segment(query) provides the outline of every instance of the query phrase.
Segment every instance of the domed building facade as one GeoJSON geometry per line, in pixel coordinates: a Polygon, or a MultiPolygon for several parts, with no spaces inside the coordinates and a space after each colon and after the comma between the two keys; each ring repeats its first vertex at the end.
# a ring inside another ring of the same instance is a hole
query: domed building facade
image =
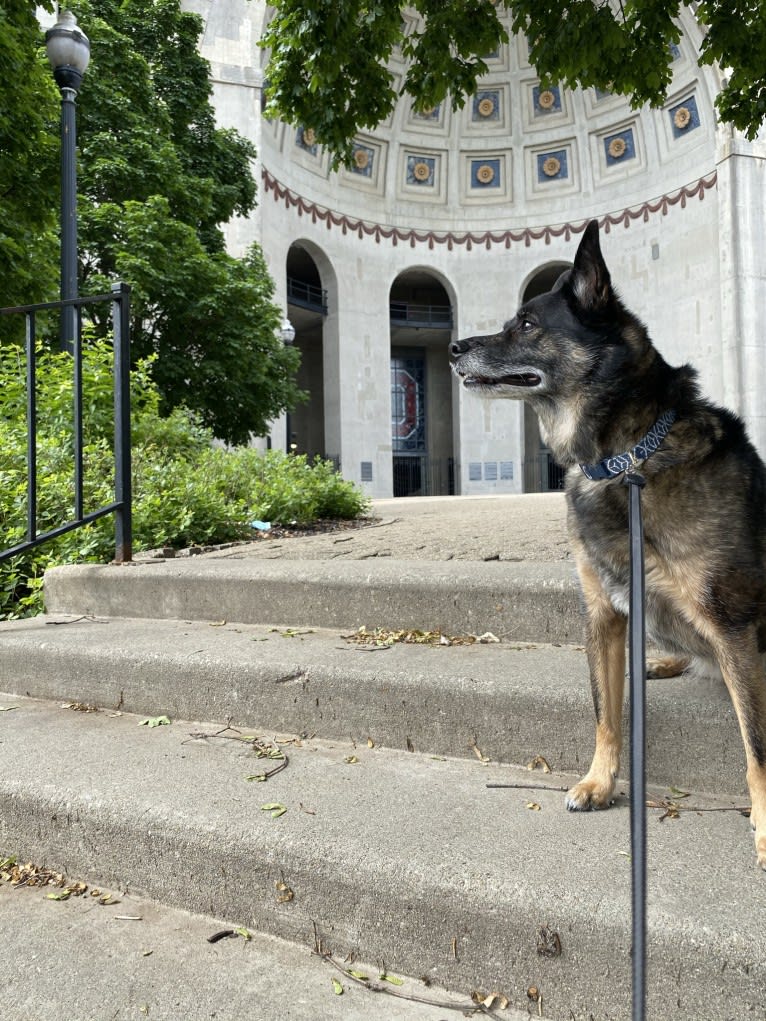
{"type": "MultiPolygon", "coordinates": [[[[765,182],[766,148],[716,124],[714,105],[720,72],[698,66],[699,26],[691,16],[682,17],[683,38],[673,52],[673,82],[664,108],[633,110],[625,99],[593,90],[541,89],[523,37],[516,36],[487,58],[488,72],[462,110],[453,112],[448,103],[418,114],[404,96],[389,121],[355,139],[353,166],[335,172],[309,129],[268,120],[262,115],[264,54],[257,44],[270,12],[260,0],[185,0],[205,21],[201,51],[211,64],[218,121],[250,137],[258,149],[259,205],[252,217],[230,225],[229,244],[234,255],[259,240],[303,358],[299,379],[311,400],[272,426],[271,445],[337,458],[343,473],[372,496],[513,493],[559,488],[562,474],[542,444],[534,414],[520,401],[485,401],[459,388],[449,369],[447,346],[453,338],[496,332],[524,298],[548,289],[572,260],[582,229],[591,217],[601,220],[603,252],[624,302],[646,322],[656,346],[671,364],[695,364],[704,393],[742,415],[758,448],[766,453],[764,310],[766,306],[765,182]]],[[[416,27],[416,15],[405,15],[407,32],[416,27]]],[[[405,67],[394,60],[391,67],[401,78],[405,67]]]]}

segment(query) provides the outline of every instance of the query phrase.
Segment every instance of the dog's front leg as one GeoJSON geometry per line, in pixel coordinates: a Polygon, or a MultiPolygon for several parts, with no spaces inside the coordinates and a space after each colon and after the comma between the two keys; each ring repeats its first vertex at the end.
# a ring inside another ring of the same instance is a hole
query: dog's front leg
{"type": "Polygon", "coordinates": [[[752,625],[740,633],[725,633],[722,627],[710,635],[719,659],[719,664],[739,722],[746,755],[747,781],[751,799],[750,823],[754,832],[758,864],[766,871],[766,677],[764,673],[764,660],[759,652],[756,626],[752,625]]]}
{"type": "Polygon", "coordinates": [[[589,771],[584,778],[567,792],[566,805],[569,810],[578,811],[609,807],[618,774],[622,741],[622,713],[625,671],[625,643],[627,618],[615,609],[598,576],[581,550],[577,556],[577,565],[587,613],[586,647],[590,671],[591,686],[596,718],[596,743],[594,756],[589,771]]]}

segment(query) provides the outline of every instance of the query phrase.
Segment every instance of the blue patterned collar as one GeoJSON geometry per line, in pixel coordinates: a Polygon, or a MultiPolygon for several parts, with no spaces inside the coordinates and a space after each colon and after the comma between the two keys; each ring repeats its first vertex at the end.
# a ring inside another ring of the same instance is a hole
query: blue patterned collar
{"type": "Polygon", "coordinates": [[[677,417],[675,410],[671,409],[663,413],[649,431],[633,448],[623,453],[607,457],[595,464],[590,465],[580,464],[580,468],[587,478],[594,481],[614,478],[631,469],[636,467],[658,449],[677,417]]]}

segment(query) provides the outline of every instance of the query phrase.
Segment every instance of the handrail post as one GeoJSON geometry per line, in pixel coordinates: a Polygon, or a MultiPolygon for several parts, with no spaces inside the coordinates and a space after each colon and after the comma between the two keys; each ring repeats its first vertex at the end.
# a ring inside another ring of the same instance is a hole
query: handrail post
{"type": "Polygon", "coordinates": [[[28,311],[25,316],[26,323],[25,334],[26,380],[27,468],[27,541],[34,541],[37,533],[37,423],[36,396],[36,319],[34,311],[28,311]]]}
{"type": "Polygon", "coordinates": [[[112,309],[114,344],[114,403],[115,417],[114,440],[115,466],[115,500],[118,504],[115,520],[115,561],[119,563],[132,561],[132,495],[130,397],[130,287],[121,282],[112,285],[111,289],[113,297],[112,309]]]}

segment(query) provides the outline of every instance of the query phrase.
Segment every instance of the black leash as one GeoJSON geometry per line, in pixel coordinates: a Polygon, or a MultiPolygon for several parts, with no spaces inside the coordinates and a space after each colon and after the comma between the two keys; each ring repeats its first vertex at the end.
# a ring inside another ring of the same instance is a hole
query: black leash
{"type": "Polygon", "coordinates": [[[647,890],[647,831],[645,754],[646,732],[645,613],[645,588],[643,527],[641,505],[641,492],[646,480],[634,470],[627,470],[625,477],[629,490],[630,589],[629,602],[629,695],[631,711],[630,720],[630,812],[632,900],[632,1021],[644,1021],[646,996],[647,890]]]}
{"type": "Polygon", "coordinates": [[[632,1021],[645,1021],[646,996],[647,920],[647,824],[646,801],[646,680],[645,651],[645,585],[644,540],[640,490],[645,486],[645,480],[636,467],[658,449],[678,416],[672,408],[661,415],[646,435],[630,450],[603,459],[595,465],[579,464],[583,474],[592,481],[613,479],[622,474],[629,490],[630,589],[629,596],[629,694],[631,711],[630,722],[630,802],[632,943],[632,1021]]]}

